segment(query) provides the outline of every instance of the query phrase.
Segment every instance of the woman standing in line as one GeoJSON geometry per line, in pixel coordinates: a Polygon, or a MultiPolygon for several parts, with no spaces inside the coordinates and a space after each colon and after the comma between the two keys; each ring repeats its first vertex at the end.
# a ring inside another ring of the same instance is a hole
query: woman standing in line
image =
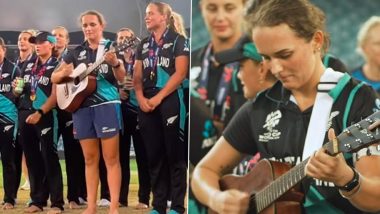
{"type": "Polygon", "coordinates": [[[187,183],[187,160],[183,152],[177,152],[185,150],[184,133],[186,110],[184,103],[183,90],[181,85],[187,74],[189,63],[189,50],[188,41],[182,36],[175,31],[174,22],[172,15],[172,9],[168,4],[160,2],[149,3],[146,9],[145,24],[151,35],[143,39],[137,50],[134,77],[134,83],[136,94],[140,109],[138,116],[140,129],[147,151],[152,186],[153,198],[153,209],[151,213],[166,213],[167,201],[171,196],[172,203],[169,213],[185,213],[184,203],[187,183]]]}
{"type": "Polygon", "coordinates": [[[17,176],[15,160],[15,143],[18,126],[18,113],[16,105],[16,96],[13,94],[11,85],[13,80],[20,75],[20,71],[17,66],[9,61],[5,56],[6,52],[6,48],[4,40],[0,36],[0,140],[0,148],[3,170],[3,177],[4,201],[3,210],[13,209],[15,204],[15,200],[17,193],[17,176]]]}
{"type": "MultiPolygon", "coordinates": [[[[80,204],[83,203],[86,198],[85,170],[83,153],[79,141],[74,139],[73,132],[73,128],[72,113],[57,108],[58,126],[58,137],[62,136],[63,143],[67,177],[67,199],[69,203],[69,209],[78,209],[80,204]]],[[[60,62],[64,56],[68,54],[69,34],[66,28],[62,26],[57,26],[52,30],[52,34],[55,36],[57,41],[55,47],[54,54],[60,62]]]]}
{"type": "Polygon", "coordinates": [[[64,204],[63,195],[63,189],[62,174],[57,151],[57,115],[55,107],[56,103],[56,98],[55,85],[50,80],[51,75],[58,64],[58,60],[52,56],[54,46],[56,42],[55,37],[48,32],[42,31],[35,36],[29,38],[29,42],[35,44],[37,57],[30,59],[24,67],[22,74],[25,84],[23,91],[13,91],[20,95],[19,102],[19,106],[20,142],[23,147],[29,174],[31,189],[31,202],[25,210],[26,213],[40,212],[47,203],[47,200],[50,195],[51,205],[50,213],[62,213],[64,204]],[[43,167],[40,166],[43,162],[43,167]]]}

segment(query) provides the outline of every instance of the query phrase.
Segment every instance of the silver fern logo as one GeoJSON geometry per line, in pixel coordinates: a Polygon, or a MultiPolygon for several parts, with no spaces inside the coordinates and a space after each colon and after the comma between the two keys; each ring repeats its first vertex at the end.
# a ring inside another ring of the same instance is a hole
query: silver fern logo
{"type": "Polygon", "coordinates": [[[178,115],[174,115],[176,116],[173,116],[167,119],[167,124],[166,125],[168,126],[174,123],[174,122],[178,117],[178,115]]]}
{"type": "Polygon", "coordinates": [[[7,131],[11,130],[11,128],[15,125],[8,125],[4,127],[4,131],[2,132],[9,132],[7,131]]]}
{"type": "Polygon", "coordinates": [[[51,127],[47,127],[49,128],[42,129],[41,132],[41,136],[46,135],[51,129],[51,127]]]}

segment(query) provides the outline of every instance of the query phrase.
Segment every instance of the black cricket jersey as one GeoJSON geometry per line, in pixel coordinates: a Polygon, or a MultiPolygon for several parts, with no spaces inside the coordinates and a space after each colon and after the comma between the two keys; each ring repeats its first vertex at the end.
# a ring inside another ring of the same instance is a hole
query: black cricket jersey
{"type": "MultiPolygon", "coordinates": [[[[259,94],[255,100],[247,102],[235,115],[223,133],[224,138],[239,152],[252,155],[258,152],[261,154],[261,158],[265,158],[282,162],[287,162],[293,165],[301,162],[304,144],[313,106],[302,112],[290,98],[292,93],[283,87],[279,80],[273,87],[259,94]]],[[[329,127],[333,128],[338,135],[345,128],[356,122],[358,122],[379,109],[379,99],[372,89],[368,86],[360,84],[354,80],[346,73],[345,78],[349,80],[336,98],[332,107],[328,123],[329,127]],[[353,102],[348,101],[348,97],[354,92],[354,97],[353,102]],[[346,111],[348,111],[347,118],[344,117],[346,111]]],[[[307,179],[302,182],[306,197],[314,191],[308,191],[312,188],[318,192],[321,196],[320,201],[309,201],[308,196],[303,206],[307,212],[308,207],[314,204],[318,204],[319,209],[328,213],[363,213],[351,205],[349,201],[341,197],[337,190],[332,183],[318,180],[307,179]],[[332,210],[335,212],[327,212],[332,210]]],[[[327,135],[327,131],[324,142],[328,142],[327,135]]],[[[352,166],[352,159],[347,162],[352,166]]]]}
{"type": "Polygon", "coordinates": [[[141,60],[143,65],[142,77],[143,85],[144,92],[154,90],[158,90],[164,87],[169,79],[175,72],[175,58],[179,56],[189,56],[189,44],[188,39],[170,29],[167,29],[162,36],[159,42],[155,42],[153,34],[143,39],[137,49],[136,56],[136,60],[141,60]]]}

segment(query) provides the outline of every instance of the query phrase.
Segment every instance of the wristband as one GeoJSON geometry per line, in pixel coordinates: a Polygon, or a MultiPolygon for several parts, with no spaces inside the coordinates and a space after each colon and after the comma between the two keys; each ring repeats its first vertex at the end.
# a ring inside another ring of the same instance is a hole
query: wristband
{"type": "Polygon", "coordinates": [[[335,186],[339,189],[347,192],[353,191],[352,190],[359,185],[359,177],[360,177],[358,172],[353,168],[351,167],[352,171],[353,169],[354,174],[353,178],[346,184],[343,186],[335,186]]]}
{"type": "Polygon", "coordinates": [[[45,114],[44,113],[42,109],[37,109],[37,111],[41,116],[45,114]]]}

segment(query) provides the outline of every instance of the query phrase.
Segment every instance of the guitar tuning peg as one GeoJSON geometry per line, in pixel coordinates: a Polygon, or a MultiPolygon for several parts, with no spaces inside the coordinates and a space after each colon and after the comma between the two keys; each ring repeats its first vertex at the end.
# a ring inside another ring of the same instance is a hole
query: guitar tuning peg
{"type": "Polygon", "coordinates": [[[358,123],[357,122],[354,126],[359,129],[361,129],[361,125],[358,123]]]}
{"type": "Polygon", "coordinates": [[[360,139],[356,139],[355,142],[359,144],[362,144],[364,142],[360,139]]]}
{"type": "Polygon", "coordinates": [[[365,121],[367,121],[367,122],[372,124],[374,121],[370,118],[366,118],[365,121]]]}
{"type": "Polygon", "coordinates": [[[351,145],[347,143],[345,145],[344,143],[344,148],[345,146],[347,150],[350,150],[351,149],[351,145]]]}
{"type": "Polygon", "coordinates": [[[342,131],[344,132],[344,133],[348,135],[351,135],[351,132],[347,129],[346,129],[342,131]]]}
{"type": "Polygon", "coordinates": [[[368,133],[367,132],[367,137],[371,139],[372,140],[376,139],[375,138],[372,134],[368,133]]]}

